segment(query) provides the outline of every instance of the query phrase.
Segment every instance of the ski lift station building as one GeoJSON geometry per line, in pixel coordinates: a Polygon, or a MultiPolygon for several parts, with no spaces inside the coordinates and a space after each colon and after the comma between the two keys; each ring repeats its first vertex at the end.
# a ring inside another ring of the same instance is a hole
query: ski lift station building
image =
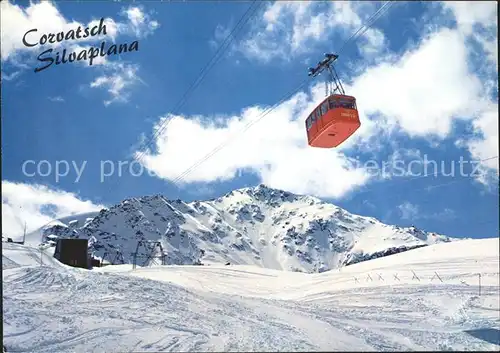
{"type": "Polygon", "coordinates": [[[88,253],[88,239],[72,238],[59,238],[56,243],[54,258],[67,265],[74,267],[83,268],[88,269],[91,261],[90,257],[88,253]]]}

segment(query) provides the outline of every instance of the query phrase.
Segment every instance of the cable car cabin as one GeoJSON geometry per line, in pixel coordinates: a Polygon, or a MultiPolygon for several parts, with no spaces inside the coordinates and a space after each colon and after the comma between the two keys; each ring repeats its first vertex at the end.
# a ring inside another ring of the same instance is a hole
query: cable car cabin
{"type": "Polygon", "coordinates": [[[306,120],[306,125],[308,140],[308,144],[313,147],[326,148],[330,148],[337,147],[353,134],[361,126],[356,105],[356,101],[354,97],[345,95],[333,94],[328,97],[320,104],[316,108],[306,120]]]}

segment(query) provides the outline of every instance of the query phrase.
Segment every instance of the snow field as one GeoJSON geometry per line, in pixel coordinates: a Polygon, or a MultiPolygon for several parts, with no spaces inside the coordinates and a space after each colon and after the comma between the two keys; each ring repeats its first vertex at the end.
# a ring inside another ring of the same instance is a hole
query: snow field
{"type": "Polygon", "coordinates": [[[499,316],[500,312],[498,271],[499,265],[499,239],[480,239],[438,244],[318,274],[286,272],[249,266],[169,266],[131,270],[131,265],[109,266],[90,271],[70,268],[55,261],[40,266],[38,249],[14,244],[3,243],[3,262],[10,264],[3,270],[4,312],[4,344],[10,352],[234,351],[391,350],[498,350],[499,316]],[[482,274],[482,291],[480,297],[476,286],[477,272],[482,274]],[[429,280],[436,271],[444,281],[429,280]],[[421,280],[411,280],[411,271],[415,272],[421,280]],[[374,282],[363,280],[369,272],[374,282]],[[400,281],[390,279],[397,271],[400,281]],[[386,281],[377,281],[379,273],[386,281]]]}

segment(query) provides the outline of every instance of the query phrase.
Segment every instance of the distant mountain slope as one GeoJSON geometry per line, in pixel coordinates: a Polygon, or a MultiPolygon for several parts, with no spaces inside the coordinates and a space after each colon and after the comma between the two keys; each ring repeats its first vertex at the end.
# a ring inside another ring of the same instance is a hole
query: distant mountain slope
{"type": "MultiPolygon", "coordinates": [[[[93,211],[74,215],[68,216],[60,218],[51,222],[42,228],[26,234],[25,241],[26,244],[37,245],[42,241],[42,237],[44,230],[48,227],[53,227],[54,232],[57,233],[57,226],[59,226],[65,230],[68,226],[72,228],[79,227],[83,226],[90,221],[99,214],[99,212],[93,211]]],[[[16,241],[23,241],[22,236],[15,238],[16,241]]]]}
{"type": "MultiPolygon", "coordinates": [[[[93,245],[95,253],[101,257],[106,253],[107,258],[122,259],[126,263],[131,263],[139,240],[160,242],[168,264],[191,264],[212,262],[254,265],[273,269],[312,272],[319,272],[431,244],[456,240],[445,236],[419,230],[413,227],[405,228],[384,224],[373,218],[354,215],[339,207],[309,196],[301,196],[259,185],[260,186],[235,190],[218,199],[188,203],[169,200],[159,195],[128,199],[108,209],[102,210],[84,224],[67,223],[46,227],[42,231],[45,240],[56,237],[88,237],[93,245]]],[[[141,266],[157,260],[149,258],[152,251],[142,246],[138,250],[137,264],[141,266]]],[[[161,255],[159,248],[153,257],[161,255]]]]}

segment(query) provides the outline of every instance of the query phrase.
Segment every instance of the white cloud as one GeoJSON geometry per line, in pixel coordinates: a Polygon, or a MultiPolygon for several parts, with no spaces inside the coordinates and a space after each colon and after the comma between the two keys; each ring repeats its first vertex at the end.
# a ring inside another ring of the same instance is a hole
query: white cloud
{"type": "Polygon", "coordinates": [[[430,214],[423,213],[418,205],[413,204],[407,201],[398,206],[399,211],[401,219],[407,220],[428,219],[435,219],[444,221],[456,218],[456,213],[452,209],[446,208],[436,213],[430,214]]]}
{"type": "Polygon", "coordinates": [[[444,8],[452,11],[456,21],[458,29],[467,35],[472,35],[474,31],[474,27],[477,23],[487,27],[493,26],[497,27],[497,3],[490,1],[443,1],[442,4],[444,8]]]}
{"type": "MultiPolygon", "coordinates": [[[[78,56],[81,51],[85,51],[87,52],[87,56],[90,56],[90,51],[88,50],[94,50],[99,47],[88,45],[80,45],[74,44],[72,45],[71,45],[69,53],[74,52],[75,52],[78,56]]],[[[92,66],[100,66],[111,65],[109,60],[108,62],[107,57],[108,56],[104,56],[98,55],[98,56],[92,59],[92,66]]],[[[79,63],[83,63],[86,65],[90,66],[90,60],[88,61],[79,61],[79,63]]],[[[106,49],[108,47],[105,47],[105,51],[106,49]]]]}
{"type": "MultiPolygon", "coordinates": [[[[372,14],[364,16],[366,5],[339,1],[325,2],[277,1],[268,6],[264,13],[261,21],[256,22],[247,39],[240,42],[237,49],[249,57],[267,62],[275,58],[283,60],[289,60],[294,56],[312,51],[317,44],[329,40],[335,31],[340,31],[345,40],[364,23],[365,18],[372,14]]],[[[359,39],[357,44],[364,55],[377,53],[384,48],[385,36],[380,30],[372,27],[367,30],[359,39]]],[[[369,6],[371,11],[373,6],[369,6]]]]}
{"type": "MultiPolygon", "coordinates": [[[[3,1],[1,4],[1,29],[2,51],[2,61],[7,60],[19,52],[39,52],[43,51],[39,45],[35,47],[26,47],[23,43],[23,37],[27,31],[34,29],[38,30],[29,37],[31,42],[36,42],[43,34],[56,33],[63,31],[75,30],[80,26],[82,27],[98,25],[100,20],[93,20],[86,24],[75,21],[68,21],[64,17],[53,3],[46,1],[31,4],[27,7],[23,9],[21,6],[13,4],[9,1],[3,1]]],[[[104,22],[106,26],[107,35],[77,39],[71,42],[72,46],[84,42],[101,40],[105,37],[113,39],[116,35],[116,23],[111,19],[107,18],[104,22]]],[[[69,42],[63,42],[58,44],[67,47],[69,42]]],[[[44,46],[58,46],[47,43],[44,46]]]]}
{"type": "Polygon", "coordinates": [[[362,201],[362,205],[363,205],[371,209],[376,209],[376,206],[368,200],[366,200],[366,199],[362,201]]]}
{"type": "Polygon", "coordinates": [[[366,115],[379,113],[386,117],[388,125],[396,125],[412,137],[418,136],[423,137],[434,135],[444,139],[450,132],[453,118],[472,119],[484,105],[481,99],[481,83],[478,78],[468,72],[467,55],[464,40],[458,32],[444,29],[426,38],[419,47],[406,53],[396,62],[388,62],[369,68],[360,76],[354,79],[354,83],[347,91],[352,93],[359,100],[358,107],[366,115]]]}
{"type": "Polygon", "coordinates": [[[487,159],[484,164],[490,168],[498,170],[498,158],[494,159],[489,159],[490,158],[498,155],[498,148],[499,144],[498,133],[498,104],[491,104],[488,110],[483,111],[478,119],[474,120],[473,124],[476,132],[480,135],[468,141],[468,147],[473,157],[474,158],[480,160],[487,159]]]}
{"type": "Polygon", "coordinates": [[[129,24],[119,24],[120,32],[133,34],[138,37],[145,37],[151,34],[159,27],[159,23],[151,18],[148,14],[144,13],[140,7],[132,7],[122,10],[122,15],[125,15],[129,19],[129,24]]]}
{"type": "Polygon", "coordinates": [[[398,206],[398,208],[401,214],[401,219],[410,220],[414,220],[418,218],[419,216],[419,210],[418,206],[407,201],[402,204],[398,206]]]}
{"type": "MultiPolygon", "coordinates": [[[[84,28],[99,25],[100,19],[93,19],[87,24],[67,20],[60,12],[56,5],[50,2],[33,3],[24,8],[9,2],[1,2],[2,48],[2,60],[19,65],[21,58],[24,54],[37,55],[43,51],[40,46],[29,48],[23,45],[22,38],[26,31],[34,28],[38,30],[36,38],[46,33],[57,33],[62,31],[66,32],[71,29],[75,30],[80,26],[84,28]]],[[[122,22],[107,18],[103,21],[106,28],[106,35],[59,43],[53,47],[62,46],[70,53],[74,52],[78,54],[83,50],[95,49],[96,42],[106,39],[113,43],[118,35],[130,35],[135,40],[150,35],[158,28],[159,24],[140,8],[135,5],[121,10],[120,14],[128,19],[122,22]]],[[[135,83],[142,82],[137,74],[138,66],[118,62],[99,55],[93,59],[92,66],[101,68],[104,72],[88,85],[93,88],[105,88],[112,97],[103,102],[107,105],[116,102],[127,102],[131,93],[127,90],[135,83]]],[[[2,73],[3,78],[11,80],[15,76],[2,73]]],[[[89,66],[89,61],[78,61],[89,66]]],[[[23,69],[31,68],[23,64],[23,69]]]]}
{"type": "Polygon", "coordinates": [[[231,32],[230,28],[228,26],[227,28],[219,24],[216,27],[214,35],[214,38],[209,41],[210,46],[215,49],[216,49],[221,45],[231,32]]]}
{"type": "Polygon", "coordinates": [[[386,162],[384,162],[382,169],[383,172],[382,177],[389,179],[396,177],[408,177],[421,176],[425,175],[426,170],[425,166],[427,162],[426,158],[422,154],[420,150],[403,148],[396,147],[386,162]]]}
{"type": "MultiPolygon", "coordinates": [[[[8,1],[1,1],[1,36],[2,48],[1,55],[2,61],[8,61],[16,60],[16,56],[27,53],[37,55],[50,46],[55,47],[62,46],[70,52],[90,47],[90,43],[100,42],[104,39],[114,41],[118,35],[134,35],[136,39],[150,34],[159,27],[158,22],[153,20],[138,7],[132,7],[122,10],[121,14],[127,17],[127,22],[116,21],[110,18],[104,18],[104,24],[106,28],[106,35],[84,38],[58,43],[53,45],[49,43],[42,46],[26,47],[21,39],[28,30],[35,29],[39,30],[31,35],[30,41],[35,42],[44,34],[75,30],[80,26],[84,28],[99,25],[100,19],[94,19],[87,23],[83,23],[72,20],[67,20],[61,13],[54,3],[47,1],[32,3],[27,7],[23,8],[8,1]]],[[[100,58],[98,63],[102,64],[105,58],[100,58]]]]}
{"type": "MultiPolygon", "coordinates": [[[[495,81],[493,89],[498,90],[498,82],[497,78],[498,66],[498,19],[497,3],[489,1],[466,1],[454,2],[444,1],[442,4],[443,8],[454,16],[457,30],[472,41],[479,44],[484,53],[480,53],[481,57],[481,65],[486,67],[490,72],[493,77],[491,81],[495,81]],[[483,59],[485,55],[487,60],[483,59]]],[[[469,45],[469,50],[477,55],[477,50],[473,45],[469,45]]],[[[479,69],[484,71],[484,68],[479,69]]]]}
{"type": "Polygon", "coordinates": [[[483,47],[483,48],[487,54],[487,57],[488,61],[492,63],[498,67],[498,45],[497,41],[498,37],[491,39],[491,40],[483,36],[477,36],[476,39],[480,42],[483,47]]]}
{"type": "MultiPolygon", "coordinates": [[[[491,84],[488,79],[481,78],[470,72],[466,37],[458,31],[442,29],[433,33],[421,43],[419,47],[407,53],[399,60],[369,68],[354,80],[352,87],[346,89],[358,98],[358,107],[363,117],[378,114],[382,116],[379,127],[385,126],[391,131],[396,128],[412,137],[426,138],[432,143],[451,136],[454,120],[463,119],[472,122],[478,136],[461,144],[468,148],[473,158],[482,159],[498,155],[498,105],[490,99],[491,84]]],[[[484,168],[498,170],[498,160],[485,161],[484,168]]]]}
{"type": "Polygon", "coordinates": [[[108,106],[109,104],[117,102],[127,102],[131,93],[128,90],[130,87],[138,82],[143,82],[137,74],[138,69],[137,65],[119,63],[108,67],[107,68],[107,73],[101,76],[97,77],[94,81],[90,83],[90,88],[106,88],[111,97],[109,99],[104,101],[104,105],[108,106]]]}
{"type": "MultiPolygon", "coordinates": [[[[446,1],[441,3],[445,9],[451,11],[456,21],[458,31],[467,37],[478,42],[484,51],[487,60],[482,56],[479,60],[489,69],[490,79],[486,78],[483,83],[483,96],[492,98],[483,104],[474,121],[473,126],[478,136],[466,141],[461,141],[469,150],[473,158],[480,160],[486,159],[482,164],[483,169],[478,180],[485,184],[491,182],[489,176],[493,176],[493,181],[497,181],[499,168],[498,159],[489,159],[498,155],[498,42],[497,30],[498,26],[498,16],[497,3],[488,1],[460,2],[450,2],[446,1]]],[[[484,67],[479,67],[478,71],[482,73],[484,67]]],[[[468,51],[476,51],[471,46],[468,51]]]]}
{"type": "MultiPolygon", "coordinates": [[[[205,182],[232,179],[241,170],[252,171],[258,174],[267,185],[297,192],[321,196],[339,197],[368,181],[369,177],[365,170],[355,168],[341,151],[309,148],[306,139],[303,118],[312,108],[314,104],[302,92],[271,112],[265,119],[249,129],[243,134],[237,134],[250,122],[255,120],[266,108],[254,107],[244,110],[240,116],[229,117],[225,122],[220,117],[213,119],[175,117],[156,142],[157,155],[147,153],[142,160],[146,167],[152,170],[161,178],[173,179],[233,135],[237,138],[184,178],[186,182],[205,182]]],[[[313,102],[317,102],[321,97],[321,90],[315,90],[313,102]]],[[[162,119],[160,123],[173,117],[168,116],[162,119]]]]}
{"type": "Polygon", "coordinates": [[[62,98],[63,97],[57,96],[53,97],[49,97],[48,99],[53,102],[62,102],[66,101],[62,98]]]}
{"type": "MultiPolygon", "coordinates": [[[[443,28],[435,32],[430,33],[414,47],[397,57],[392,55],[353,78],[350,86],[345,85],[346,91],[356,97],[362,125],[358,132],[338,149],[330,150],[313,149],[307,146],[304,119],[322,98],[324,92],[322,82],[314,87],[312,97],[302,93],[285,102],[245,133],[238,133],[245,124],[258,116],[266,107],[250,107],[237,116],[215,123],[214,117],[176,117],[156,140],[157,153],[148,153],[143,160],[146,165],[161,177],[172,180],[220,144],[232,137],[232,143],[219,151],[204,163],[198,166],[184,179],[188,182],[207,182],[233,178],[239,170],[252,170],[268,185],[296,192],[338,198],[371,180],[369,173],[363,169],[352,169],[353,164],[344,153],[352,148],[374,151],[383,147],[395,133],[425,139],[434,145],[443,139],[451,137],[453,124],[456,119],[466,120],[474,124],[482,133],[469,147],[475,156],[486,155],[490,149],[496,148],[498,141],[497,132],[498,116],[485,92],[485,83],[469,70],[466,38],[461,31],[443,28]]],[[[284,7],[295,6],[297,12],[306,11],[309,5],[283,4],[276,2],[275,13],[269,11],[266,16],[272,30],[281,24],[276,21],[284,7]]],[[[162,118],[159,125],[170,116],[162,118]]]]}
{"type": "MultiPolygon", "coordinates": [[[[414,49],[409,51],[401,58],[387,56],[385,60],[361,73],[347,90],[358,98],[358,106],[364,117],[380,114],[379,121],[388,132],[400,129],[411,137],[423,137],[434,142],[450,135],[454,119],[482,120],[484,116],[490,116],[490,131],[479,131],[485,137],[469,144],[473,156],[478,156],[480,150],[493,145],[498,141],[498,118],[494,120],[487,112],[491,104],[489,96],[498,90],[496,82],[498,57],[497,46],[497,8],[495,2],[442,2],[443,6],[455,15],[457,22],[457,30],[438,28],[428,34],[427,38],[414,49]],[[482,45],[489,61],[493,63],[495,82],[479,78],[470,72],[469,59],[472,47],[465,42],[471,37],[482,45]],[[473,30],[478,24],[489,31],[473,30]]],[[[275,2],[266,11],[257,32],[243,43],[245,53],[253,57],[268,61],[277,56],[287,57],[302,50],[313,50],[315,42],[328,37],[332,29],[343,28],[347,34],[363,25],[359,13],[374,13],[373,5],[344,2],[330,2],[330,11],[321,8],[322,4],[298,2],[275,2]],[[316,26],[315,19],[322,19],[316,26]]],[[[375,134],[382,133],[381,125],[375,127],[371,121],[363,120],[363,125],[356,138],[351,140],[352,145],[362,142],[373,146],[375,134]]],[[[373,30],[365,34],[367,42],[360,45],[366,53],[379,50],[386,38],[380,31],[373,30]]],[[[487,123],[476,121],[474,126],[483,126],[487,123]]],[[[488,150],[491,156],[494,150],[488,150]]],[[[491,161],[489,167],[494,166],[491,161]]]]}
{"type": "Polygon", "coordinates": [[[432,218],[444,220],[453,219],[455,219],[457,216],[455,211],[451,209],[447,208],[445,208],[445,209],[437,213],[430,216],[432,218]]]}
{"type": "Polygon", "coordinates": [[[20,71],[16,71],[12,73],[8,74],[2,71],[1,76],[2,80],[5,81],[10,81],[16,78],[22,72],[20,71]]]}
{"type": "Polygon", "coordinates": [[[75,194],[37,184],[32,184],[18,183],[7,181],[2,181],[2,230],[3,236],[16,238],[22,235],[26,221],[27,232],[33,231],[54,219],[86,212],[97,211],[105,207],[104,206],[95,204],[90,201],[86,201],[82,200],[75,194]],[[46,212],[48,205],[52,212],[46,212]]]}
{"type": "Polygon", "coordinates": [[[476,176],[478,181],[487,186],[495,184],[498,186],[499,168],[498,148],[499,144],[498,131],[498,104],[491,104],[488,109],[483,112],[480,117],[473,122],[473,126],[478,136],[463,142],[470,152],[473,159],[481,161],[481,167],[478,174],[476,176]],[[496,156],[498,158],[492,158],[496,156]]]}

